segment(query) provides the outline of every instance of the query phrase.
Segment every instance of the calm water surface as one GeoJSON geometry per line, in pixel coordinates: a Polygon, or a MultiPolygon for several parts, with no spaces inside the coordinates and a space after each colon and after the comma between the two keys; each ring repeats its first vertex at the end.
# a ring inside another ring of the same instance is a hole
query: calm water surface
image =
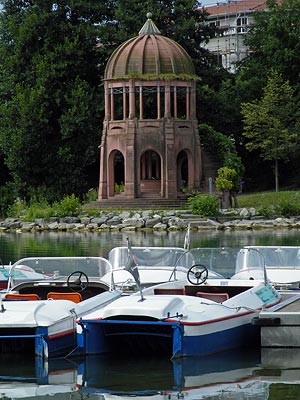
{"type": "Polygon", "coordinates": [[[291,355],[286,349],[283,354],[274,353],[269,348],[266,352],[232,351],[221,354],[198,358],[194,357],[186,358],[175,362],[162,358],[134,359],[115,359],[103,357],[89,357],[79,360],[69,360],[65,359],[51,360],[43,367],[35,361],[23,360],[9,360],[0,356],[0,383],[1,399],[20,399],[53,400],[128,400],[134,398],[144,400],[254,400],[286,400],[299,399],[299,377],[300,371],[299,354],[293,350],[291,355]]]}
{"type": "MultiPolygon", "coordinates": [[[[51,360],[47,365],[35,360],[11,360],[0,355],[0,387],[1,397],[9,399],[22,398],[41,400],[47,400],[50,395],[53,400],[97,400],[128,400],[133,398],[159,400],[191,399],[196,400],[204,399],[209,400],[272,400],[278,399],[293,400],[299,399],[300,383],[300,354],[298,350],[279,352],[269,350],[256,352],[236,351],[207,357],[186,359],[176,362],[164,359],[131,359],[115,360],[98,357],[79,360],[51,360]]],[[[129,237],[133,246],[183,246],[185,232],[151,234],[147,233],[113,233],[107,232],[99,234],[91,233],[46,233],[0,234],[0,257],[3,263],[13,262],[23,257],[36,256],[106,256],[112,247],[126,245],[126,238],[129,237]]],[[[254,245],[300,245],[300,230],[266,230],[254,232],[250,231],[226,232],[211,231],[191,232],[191,247],[208,247],[254,245]]]]}
{"type": "MultiPolygon", "coordinates": [[[[21,258],[39,256],[102,256],[107,257],[109,250],[117,246],[126,246],[126,237],[130,239],[132,246],[176,246],[183,247],[185,232],[161,232],[157,233],[129,232],[123,232],[83,233],[47,232],[41,233],[0,234],[0,257],[3,263],[14,262],[21,258]]],[[[191,248],[196,247],[217,247],[228,246],[237,247],[245,245],[300,245],[300,230],[264,230],[260,231],[230,231],[226,232],[212,231],[191,232],[191,248]]]]}

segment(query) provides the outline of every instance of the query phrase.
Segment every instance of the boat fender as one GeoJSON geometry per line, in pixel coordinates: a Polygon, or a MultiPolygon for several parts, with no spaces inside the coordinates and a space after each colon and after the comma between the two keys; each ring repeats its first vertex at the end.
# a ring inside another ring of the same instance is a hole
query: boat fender
{"type": "Polygon", "coordinates": [[[279,326],[281,322],[281,321],[279,317],[269,318],[264,318],[254,317],[252,321],[252,325],[257,326],[279,326]]]}

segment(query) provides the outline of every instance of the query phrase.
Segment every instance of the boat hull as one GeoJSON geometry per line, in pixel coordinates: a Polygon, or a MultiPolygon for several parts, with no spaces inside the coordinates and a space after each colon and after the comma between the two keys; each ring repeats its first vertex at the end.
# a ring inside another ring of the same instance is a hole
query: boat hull
{"type": "Polygon", "coordinates": [[[212,322],[207,322],[204,326],[203,324],[185,325],[177,321],[164,322],[166,321],[98,320],[84,321],[84,325],[81,333],[81,340],[77,341],[82,345],[82,352],[86,354],[97,354],[118,352],[144,354],[142,353],[157,354],[165,354],[173,358],[188,356],[213,354],[222,351],[250,345],[257,346],[260,340],[260,332],[258,327],[252,325],[252,319],[256,313],[251,313],[246,316],[234,317],[224,324],[224,321],[212,322]]]}
{"type": "Polygon", "coordinates": [[[0,348],[1,354],[8,353],[26,354],[32,357],[35,356],[44,358],[61,356],[68,354],[68,352],[75,348],[77,341],[76,335],[75,322],[73,318],[70,318],[47,327],[36,327],[32,328],[24,327],[20,327],[4,328],[0,329],[0,348]]]}

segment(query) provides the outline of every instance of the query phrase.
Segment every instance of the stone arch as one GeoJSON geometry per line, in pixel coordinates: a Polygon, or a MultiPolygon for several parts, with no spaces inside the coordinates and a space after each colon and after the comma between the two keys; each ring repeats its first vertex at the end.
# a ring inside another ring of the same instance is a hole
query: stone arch
{"type": "Polygon", "coordinates": [[[161,157],[159,153],[151,149],[147,149],[141,154],[140,159],[140,193],[142,197],[145,196],[156,195],[161,193],[161,184],[162,166],[162,162],[161,157]]]}
{"type": "Polygon", "coordinates": [[[115,149],[110,153],[108,161],[108,192],[109,196],[113,196],[118,193],[120,193],[122,188],[124,189],[125,179],[125,163],[123,154],[118,150],[115,149]]]}
{"type": "Polygon", "coordinates": [[[177,169],[177,191],[183,193],[187,191],[190,185],[191,181],[191,170],[190,165],[191,155],[189,151],[187,150],[182,150],[178,153],[177,158],[177,163],[176,161],[177,169]]]}

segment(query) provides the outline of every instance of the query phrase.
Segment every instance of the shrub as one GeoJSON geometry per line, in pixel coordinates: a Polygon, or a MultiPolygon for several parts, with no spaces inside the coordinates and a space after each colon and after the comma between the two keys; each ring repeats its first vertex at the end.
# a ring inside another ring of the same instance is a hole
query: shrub
{"type": "Polygon", "coordinates": [[[115,193],[120,193],[124,191],[125,186],[123,182],[119,183],[121,184],[115,183],[114,189],[115,193]]]}
{"type": "Polygon", "coordinates": [[[218,200],[215,196],[203,194],[196,194],[195,196],[188,198],[188,201],[191,207],[192,212],[199,215],[203,217],[211,216],[215,216],[219,214],[219,204],[218,200]]]}
{"type": "Polygon", "coordinates": [[[276,210],[274,206],[261,206],[257,208],[256,213],[258,215],[263,216],[269,218],[274,217],[276,214],[276,210]]]}
{"type": "Polygon", "coordinates": [[[285,217],[288,217],[293,216],[300,215],[300,206],[299,201],[295,201],[293,198],[289,200],[282,200],[277,204],[275,208],[277,212],[277,216],[278,215],[285,217]]]}
{"type": "Polygon", "coordinates": [[[97,200],[98,198],[98,191],[95,189],[90,189],[83,197],[83,202],[86,203],[92,202],[97,200]]]}
{"type": "Polygon", "coordinates": [[[24,215],[22,219],[25,221],[29,222],[33,221],[38,218],[42,218],[46,220],[49,220],[53,213],[52,207],[45,201],[43,202],[39,202],[33,203],[28,206],[24,215]]]}
{"type": "Polygon", "coordinates": [[[13,203],[13,204],[8,207],[7,215],[10,217],[16,217],[18,218],[26,214],[27,210],[27,206],[25,201],[19,198],[17,198],[13,203]]]}
{"type": "Polygon", "coordinates": [[[77,216],[79,213],[81,209],[80,200],[73,194],[69,196],[66,196],[59,202],[54,203],[52,209],[53,207],[54,214],[59,217],[72,216],[77,216]]]}

